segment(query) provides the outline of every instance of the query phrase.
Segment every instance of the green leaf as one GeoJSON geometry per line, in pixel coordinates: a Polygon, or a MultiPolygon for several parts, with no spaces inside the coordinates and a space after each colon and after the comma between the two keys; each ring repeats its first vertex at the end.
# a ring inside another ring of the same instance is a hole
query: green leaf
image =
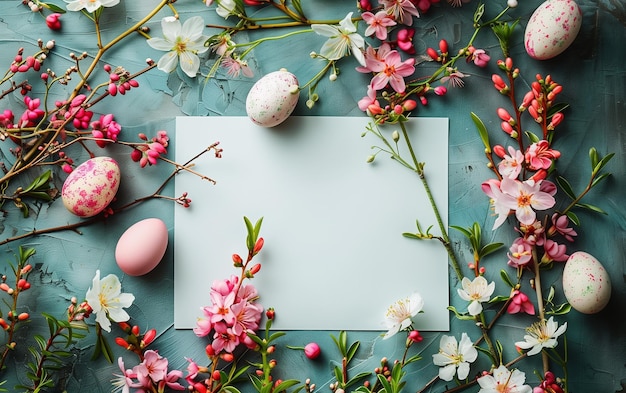
{"type": "Polygon", "coordinates": [[[53,12],[62,14],[66,13],[66,10],[54,4],[50,3],[40,3],[45,7],[49,9],[49,10],[53,12]]]}
{"type": "Polygon", "coordinates": [[[449,306],[446,308],[454,313],[456,318],[460,320],[469,320],[474,321],[475,319],[474,317],[468,314],[462,314],[458,312],[454,306],[449,306]]]}
{"type": "Polygon", "coordinates": [[[591,184],[590,187],[591,188],[595,187],[599,182],[612,175],[609,173],[604,173],[594,179],[591,184]]]}
{"type": "Polygon", "coordinates": [[[500,273],[502,279],[509,287],[514,288],[515,286],[510,278],[508,274],[505,270],[501,270],[500,273]]]}
{"type": "Polygon", "coordinates": [[[489,135],[486,127],[481,119],[473,112],[471,112],[471,117],[479,133],[479,135],[484,145],[486,150],[490,152],[491,148],[489,140],[489,135]]]}
{"type": "Polygon", "coordinates": [[[529,131],[526,131],[525,133],[531,142],[532,143],[536,143],[540,141],[539,137],[533,133],[529,131]]]}
{"type": "Polygon", "coordinates": [[[451,225],[450,227],[459,231],[466,237],[471,239],[472,233],[471,235],[470,231],[462,227],[458,226],[451,225]]]}
{"type": "Polygon", "coordinates": [[[579,203],[575,205],[598,213],[604,214],[606,215],[607,213],[600,208],[596,206],[584,203],[579,203]]]}
{"type": "Polygon", "coordinates": [[[343,374],[341,368],[338,366],[334,366],[334,370],[335,378],[338,382],[343,382],[343,374]]]}
{"type": "Polygon", "coordinates": [[[267,341],[269,343],[273,342],[274,341],[280,337],[284,336],[287,333],[280,331],[279,332],[275,332],[272,334],[270,336],[267,341]]]}
{"type": "Polygon", "coordinates": [[[570,312],[571,310],[571,305],[568,303],[564,303],[551,310],[546,311],[546,314],[553,315],[564,315],[570,312]]]}
{"type": "Polygon", "coordinates": [[[255,223],[254,230],[254,234],[255,240],[259,238],[258,237],[260,233],[261,226],[263,221],[263,217],[262,217],[255,223]]]}
{"type": "Polygon", "coordinates": [[[392,392],[392,388],[390,383],[389,382],[383,374],[377,374],[378,379],[379,383],[383,386],[383,390],[388,393],[390,393],[392,392]]]}
{"type": "Polygon", "coordinates": [[[565,111],[565,109],[569,108],[570,105],[567,103],[555,103],[548,109],[547,120],[550,120],[554,114],[565,111]]]}
{"type": "Polygon", "coordinates": [[[596,174],[613,158],[614,154],[615,153],[610,153],[603,158],[593,166],[593,174],[596,174]]]}
{"type": "Polygon", "coordinates": [[[575,213],[570,210],[566,214],[570,221],[576,225],[576,226],[580,226],[580,221],[578,217],[575,213]]]}
{"type": "Polygon", "coordinates": [[[479,255],[481,258],[494,252],[501,248],[504,244],[502,243],[489,243],[481,248],[479,255]]]}
{"type": "Polygon", "coordinates": [[[360,345],[360,343],[359,341],[355,341],[350,347],[345,355],[347,362],[350,362],[353,357],[356,353],[360,345]]]}
{"type": "Polygon", "coordinates": [[[233,386],[229,385],[222,387],[222,390],[229,393],[241,393],[240,390],[233,386]]]}
{"type": "Polygon", "coordinates": [[[572,199],[576,199],[576,195],[573,190],[570,184],[564,177],[560,176],[559,175],[556,179],[559,186],[566,195],[568,196],[572,199]]]}
{"type": "Polygon", "coordinates": [[[244,220],[246,227],[247,231],[246,244],[249,251],[253,251],[256,241],[254,237],[254,228],[251,222],[248,218],[244,216],[244,220]]]}
{"type": "Polygon", "coordinates": [[[293,379],[288,379],[290,380],[285,380],[278,384],[274,389],[275,392],[281,392],[299,383],[300,383],[300,381],[293,379]]]}
{"type": "Polygon", "coordinates": [[[589,155],[592,171],[595,169],[598,164],[599,160],[597,151],[595,147],[591,147],[589,151],[589,155]]]}
{"type": "Polygon", "coordinates": [[[29,192],[25,193],[25,195],[33,198],[40,199],[46,201],[50,201],[53,199],[52,198],[47,192],[39,191],[31,191],[33,192],[29,192]]]}
{"type": "Polygon", "coordinates": [[[410,357],[405,361],[405,365],[407,365],[416,361],[418,361],[422,359],[423,358],[419,355],[415,355],[411,357],[410,357]]]}

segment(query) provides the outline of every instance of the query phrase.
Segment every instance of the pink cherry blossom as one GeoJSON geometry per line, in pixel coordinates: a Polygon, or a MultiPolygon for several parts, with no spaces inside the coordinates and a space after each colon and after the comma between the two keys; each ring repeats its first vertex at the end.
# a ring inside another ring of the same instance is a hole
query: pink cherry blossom
{"type": "Polygon", "coordinates": [[[513,243],[509,250],[509,253],[507,253],[508,259],[509,257],[508,265],[515,267],[525,266],[531,261],[532,257],[532,244],[528,243],[525,238],[517,238],[513,243]]]}
{"type": "Polygon", "coordinates": [[[406,53],[411,55],[416,53],[415,48],[413,42],[413,38],[415,33],[415,29],[411,28],[404,28],[399,30],[396,37],[397,39],[396,43],[398,47],[406,53]]]}
{"type": "Polygon", "coordinates": [[[545,140],[542,140],[529,146],[525,155],[525,158],[529,165],[530,170],[549,169],[553,162],[560,157],[560,152],[556,150],[550,148],[549,142],[545,140]]]}
{"type": "Polygon", "coordinates": [[[524,161],[524,156],[522,152],[518,150],[511,146],[508,146],[508,155],[506,154],[502,157],[502,161],[498,165],[498,171],[503,177],[507,177],[511,179],[514,179],[518,177],[523,167],[524,161]]]}
{"type": "Polygon", "coordinates": [[[555,200],[553,196],[546,192],[540,190],[541,185],[541,181],[535,183],[533,180],[521,181],[507,178],[503,178],[500,185],[500,189],[501,193],[494,192],[494,206],[496,206],[496,211],[500,213],[495,225],[494,229],[503,223],[506,216],[502,218],[502,213],[505,209],[509,209],[515,212],[516,217],[521,224],[528,225],[532,224],[536,218],[536,214],[535,210],[545,210],[554,206],[555,200]]]}
{"type": "Polygon", "coordinates": [[[368,95],[362,98],[362,99],[358,101],[358,105],[359,109],[365,112],[366,112],[371,105],[374,105],[380,107],[379,101],[376,98],[376,90],[375,90],[370,86],[372,85],[368,85],[367,94],[368,95]]]}
{"type": "Polygon", "coordinates": [[[364,32],[365,36],[370,36],[375,35],[378,39],[382,41],[387,38],[388,28],[397,24],[385,11],[380,11],[375,14],[369,12],[365,12],[361,15],[363,19],[368,25],[368,26],[364,32]]]}
{"type": "Polygon", "coordinates": [[[560,244],[550,239],[546,239],[544,246],[544,254],[541,261],[545,263],[554,261],[559,262],[563,262],[567,260],[569,256],[566,252],[566,245],[560,244]]]}
{"type": "Polygon", "coordinates": [[[168,362],[167,358],[162,357],[155,350],[147,350],[144,354],[144,358],[142,362],[132,369],[137,373],[138,380],[143,383],[144,381],[148,380],[152,382],[158,382],[164,379],[167,374],[168,362]]]}
{"type": "Polygon", "coordinates": [[[419,17],[419,13],[415,5],[409,0],[379,0],[379,3],[383,6],[385,11],[395,20],[400,23],[409,26],[413,25],[413,17],[419,17]]]}
{"type": "Polygon", "coordinates": [[[558,233],[562,235],[566,240],[571,242],[574,241],[574,237],[577,236],[577,232],[572,228],[568,227],[569,223],[569,218],[565,215],[561,215],[557,213],[554,213],[551,218],[553,224],[548,231],[548,234],[551,235],[558,233]]]}
{"type": "Polygon", "coordinates": [[[414,64],[416,59],[410,58],[404,61],[403,62],[400,55],[396,50],[392,50],[383,58],[383,62],[376,65],[374,65],[373,71],[378,73],[373,78],[371,82],[372,89],[381,90],[389,84],[396,92],[400,93],[404,92],[406,86],[404,78],[413,74],[415,70],[414,64]]]}
{"type": "Polygon", "coordinates": [[[518,290],[513,290],[511,296],[511,300],[507,308],[507,313],[512,314],[522,312],[526,313],[530,315],[534,315],[535,311],[533,303],[529,299],[527,295],[522,292],[518,290]]]}

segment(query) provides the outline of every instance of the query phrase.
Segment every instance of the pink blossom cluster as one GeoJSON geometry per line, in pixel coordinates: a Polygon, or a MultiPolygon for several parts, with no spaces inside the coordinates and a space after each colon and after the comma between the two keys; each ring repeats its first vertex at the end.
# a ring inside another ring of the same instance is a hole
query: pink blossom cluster
{"type": "MultiPolygon", "coordinates": [[[[424,105],[428,102],[425,95],[430,92],[440,96],[447,94],[447,87],[443,85],[431,87],[431,83],[413,83],[415,79],[416,51],[413,41],[415,30],[412,26],[413,20],[429,9],[432,4],[440,1],[424,0],[379,0],[377,8],[368,0],[363,0],[358,3],[362,13],[363,20],[367,25],[364,35],[376,37],[381,43],[378,47],[368,46],[365,50],[365,65],[357,68],[359,72],[372,74],[372,78],[367,88],[367,95],[358,102],[359,108],[373,117],[380,123],[397,120],[400,116],[404,116],[416,108],[417,101],[424,105]],[[385,99],[389,104],[381,104],[381,99],[385,99]]],[[[461,52],[468,62],[473,62],[476,66],[485,67],[490,59],[485,50],[476,48],[470,45],[461,52]]],[[[439,51],[429,47],[424,57],[443,64],[452,64],[448,55],[448,42],[442,39],[439,44],[439,51]]],[[[450,65],[439,77],[433,78],[432,83],[439,78],[442,82],[450,80],[449,85],[463,87],[461,78],[466,76],[450,65]]],[[[461,6],[462,0],[448,1],[454,6],[461,6]]]]}
{"type": "Polygon", "coordinates": [[[239,344],[243,344],[253,349],[256,345],[248,336],[249,332],[254,333],[258,329],[263,310],[262,306],[254,302],[258,297],[256,289],[253,285],[243,285],[238,276],[231,276],[231,279],[217,280],[212,284],[210,293],[211,305],[202,308],[203,317],[198,320],[197,325],[193,330],[196,335],[201,337],[212,335],[213,340],[207,350],[208,356],[217,355],[223,352],[232,353],[239,344]]]}
{"type": "Polygon", "coordinates": [[[161,130],[157,134],[157,136],[149,140],[145,134],[141,133],[139,134],[139,138],[147,143],[136,144],[134,149],[131,153],[131,158],[134,162],[138,162],[142,168],[149,164],[150,165],[156,165],[158,158],[163,154],[167,153],[167,147],[169,143],[169,138],[166,131],[161,130]]]}
{"type": "MultiPolygon", "coordinates": [[[[567,261],[568,257],[566,242],[572,242],[577,234],[570,224],[570,218],[565,214],[552,210],[556,204],[557,185],[548,179],[561,153],[553,148],[551,142],[553,129],[563,121],[562,113],[555,113],[549,119],[547,115],[555,98],[563,89],[548,77],[544,78],[537,74],[537,80],[532,83],[530,91],[525,94],[521,104],[511,112],[503,108],[497,108],[496,112],[501,121],[501,129],[514,141],[510,146],[495,145],[491,149],[496,160],[491,167],[496,177],[482,183],[482,189],[489,198],[496,217],[493,228],[496,229],[512,216],[516,219],[516,231],[520,234],[512,243],[507,254],[509,266],[519,270],[532,267],[534,262],[542,265],[567,261]],[[527,143],[523,138],[527,133],[522,131],[521,124],[522,115],[526,110],[533,121],[540,125],[542,132],[541,136],[532,136],[527,143]],[[546,212],[542,215],[537,213],[546,212]]],[[[505,72],[509,78],[508,82],[497,73],[492,76],[493,87],[502,94],[512,97],[511,85],[519,72],[514,66],[511,58],[498,61],[499,68],[505,72]]],[[[507,311],[511,313],[523,312],[534,315],[534,306],[526,294],[516,287],[512,291],[507,311]]]]}
{"type": "Polygon", "coordinates": [[[168,371],[168,359],[159,355],[157,351],[153,350],[148,350],[144,352],[142,361],[131,369],[126,369],[122,358],[118,358],[118,365],[122,374],[117,374],[113,382],[114,385],[123,391],[130,391],[129,388],[138,389],[135,391],[147,392],[151,392],[155,391],[162,392],[166,389],[182,391],[187,389],[177,381],[183,377],[183,373],[179,370],[174,370],[168,371]]]}

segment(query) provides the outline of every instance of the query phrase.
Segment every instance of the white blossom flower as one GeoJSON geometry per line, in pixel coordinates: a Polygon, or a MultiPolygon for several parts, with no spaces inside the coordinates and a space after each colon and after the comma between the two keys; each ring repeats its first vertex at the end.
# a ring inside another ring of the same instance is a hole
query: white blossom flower
{"type": "MultiPolygon", "coordinates": [[[[226,19],[231,15],[235,15],[236,5],[234,0],[218,0],[217,2],[216,13],[220,16],[226,19]]],[[[204,0],[207,7],[213,4],[214,0],[204,0]]]]}
{"type": "Polygon", "coordinates": [[[154,37],[147,40],[147,43],[156,50],[167,51],[158,61],[157,67],[164,72],[172,72],[178,64],[179,60],[181,68],[188,76],[195,77],[198,71],[200,64],[198,53],[203,53],[209,49],[204,44],[208,37],[202,34],[205,24],[203,19],[199,16],[195,16],[188,19],[182,26],[179,20],[174,17],[167,17],[163,18],[161,24],[164,38],[154,37]]]}
{"type": "Polygon", "coordinates": [[[337,60],[351,52],[352,54],[362,66],[366,65],[363,51],[365,44],[363,37],[358,34],[356,26],[352,21],[352,11],[336,26],[324,24],[312,24],[311,27],[316,34],[329,38],[320,49],[320,55],[330,60],[337,60]]]}
{"type": "Polygon", "coordinates": [[[412,322],[411,318],[421,312],[424,304],[424,300],[420,294],[415,292],[408,297],[399,300],[390,306],[386,312],[385,318],[385,322],[388,332],[384,335],[384,339],[386,339],[405,329],[410,326],[412,322]]]}
{"type": "Polygon", "coordinates": [[[96,321],[105,331],[110,332],[111,328],[110,320],[117,322],[125,322],[131,318],[123,308],[130,307],[135,299],[134,295],[127,293],[121,293],[121,283],[116,275],[110,274],[101,280],[99,270],[97,270],[92,282],[92,287],[86,292],[86,299],[96,315],[96,321]]]}
{"type": "Polygon", "coordinates": [[[525,381],[525,373],[516,369],[511,372],[503,365],[501,365],[493,371],[492,375],[487,375],[480,377],[477,381],[481,388],[478,393],[532,393],[532,388],[528,385],[524,385],[525,381]]]}
{"type": "Polygon", "coordinates": [[[470,364],[477,359],[478,353],[472,342],[467,334],[463,331],[460,343],[457,344],[457,339],[453,336],[442,335],[440,342],[440,346],[439,353],[433,355],[433,364],[440,366],[439,373],[439,378],[445,381],[452,381],[456,372],[460,380],[464,380],[469,374],[470,368],[470,364]]]}
{"type": "Polygon", "coordinates": [[[70,11],[79,11],[83,9],[90,13],[93,13],[101,7],[112,7],[118,4],[120,0],[63,0],[68,3],[66,8],[70,11]]]}
{"type": "Polygon", "coordinates": [[[495,289],[495,282],[488,283],[486,279],[482,276],[478,276],[471,282],[466,276],[462,280],[462,289],[456,289],[462,300],[470,301],[468,308],[469,314],[473,316],[480,314],[483,310],[482,303],[490,300],[490,297],[493,293],[495,289]]]}
{"type": "Polygon", "coordinates": [[[525,330],[529,333],[523,337],[525,341],[516,342],[515,345],[522,349],[531,349],[526,353],[529,356],[539,353],[544,348],[554,348],[558,343],[557,338],[567,330],[567,322],[566,322],[558,328],[558,323],[554,321],[553,317],[550,317],[550,319],[546,321],[545,319],[535,323],[525,330]]]}

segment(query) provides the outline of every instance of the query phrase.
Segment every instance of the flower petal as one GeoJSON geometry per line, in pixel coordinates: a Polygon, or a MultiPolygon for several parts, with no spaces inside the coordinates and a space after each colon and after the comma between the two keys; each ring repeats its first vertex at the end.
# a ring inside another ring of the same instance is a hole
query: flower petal
{"type": "Polygon", "coordinates": [[[163,38],[157,37],[152,37],[146,41],[148,45],[154,49],[162,51],[168,51],[172,50],[174,47],[174,43],[163,38]]]}
{"type": "Polygon", "coordinates": [[[158,60],[157,65],[158,69],[168,73],[172,72],[176,67],[178,63],[178,57],[175,52],[169,52],[165,54],[158,60]]]}
{"type": "Polygon", "coordinates": [[[205,24],[203,18],[199,16],[193,16],[185,21],[182,27],[181,35],[188,38],[191,41],[195,41],[202,36],[203,29],[205,24]]]}
{"type": "Polygon", "coordinates": [[[199,69],[200,63],[198,56],[188,51],[186,51],[180,54],[180,65],[182,70],[190,77],[195,77],[199,69]]]}

